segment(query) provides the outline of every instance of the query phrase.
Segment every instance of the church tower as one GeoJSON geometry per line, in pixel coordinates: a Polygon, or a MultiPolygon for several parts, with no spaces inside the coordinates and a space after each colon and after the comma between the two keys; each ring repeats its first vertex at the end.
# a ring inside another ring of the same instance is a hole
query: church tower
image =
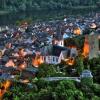
{"type": "Polygon", "coordinates": [[[61,29],[62,29],[60,25],[58,24],[56,28],[56,34],[53,35],[53,39],[52,44],[55,45],[62,46],[63,48],[64,44],[63,35],[61,33],[61,29]]]}

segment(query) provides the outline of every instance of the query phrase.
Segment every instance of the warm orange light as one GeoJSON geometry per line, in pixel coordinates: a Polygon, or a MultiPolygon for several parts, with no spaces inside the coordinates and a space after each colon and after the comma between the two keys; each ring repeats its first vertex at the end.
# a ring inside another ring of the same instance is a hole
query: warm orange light
{"type": "Polygon", "coordinates": [[[44,62],[42,59],[42,57],[36,57],[32,59],[32,65],[36,67],[37,67],[44,62]]]}
{"type": "Polygon", "coordinates": [[[79,35],[81,34],[81,30],[78,26],[78,28],[74,29],[73,33],[74,31],[74,34],[79,35]]]}
{"type": "Polygon", "coordinates": [[[5,65],[7,67],[15,67],[15,65],[12,59],[8,61],[5,65]]]}
{"type": "Polygon", "coordinates": [[[8,80],[3,83],[2,84],[0,91],[0,100],[1,100],[1,99],[7,90],[8,90],[12,83],[10,80],[8,80]],[[3,90],[2,88],[3,86],[3,90]]]}
{"type": "Polygon", "coordinates": [[[74,65],[75,61],[75,59],[73,58],[67,58],[67,59],[63,61],[67,62],[65,63],[71,66],[74,65]]]}
{"type": "Polygon", "coordinates": [[[73,48],[78,48],[76,46],[72,45],[73,46],[69,46],[67,47],[72,49],[73,48]]]}
{"type": "Polygon", "coordinates": [[[88,36],[85,36],[85,38],[83,50],[83,55],[84,57],[88,57],[90,49],[88,38],[88,36]]]}
{"type": "Polygon", "coordinates": [[[21,82],[27,84],[25,83],[29,83],[29,80],[27,79],[23,80],[21,80],[21,82]]]}
{"type": "Polygon", "coordinates": [[[66,60],[66,63],[71,66],[74,65],[75,61],[73,58],[70,58],[66,60]]]}
{"type": "Polygon", "coordinates": [[[24,70],[27,66],[27,65],[24,61],[23,63],[19,65],[19,69],[24,70]]]}
{"type": "Polygon", "coordinates": [[[11,82],[12,81],[8,80],[3,83],[5,84],[3,84],[6,90],[10,87],[11,83],[11,82]]]}

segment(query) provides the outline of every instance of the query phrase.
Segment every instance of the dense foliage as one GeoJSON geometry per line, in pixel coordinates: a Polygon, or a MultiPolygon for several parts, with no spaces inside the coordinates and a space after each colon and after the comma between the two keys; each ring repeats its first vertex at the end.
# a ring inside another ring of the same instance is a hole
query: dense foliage
{"type": "MultiPolygon", "coordinates": [[[[93,80],[93,84],[90,78],[83,78],[85,79],[80,81],[82,82],[78,82],[70,80],[54,81],[47,81],[43,80],[44,77],[48,77],[51,76],[56,77],[60,75],[61,76],[67,75],[70,76],[73,74],[72,72],[68,73],[69,68],[69,66],[71,70],[71,66],[65,65],[64,64],[64,63],[57,65],[42,64],[40,68],[39,69],[39,73],[37,75],[38,77],[34,79],[31,79],[31,86],[29,83],[28,85],[20,83],[16,81],[14,82],[8,91],[4,96],[4,100],[23,100],[21,99],[27,100],[31,100],[29,99],[36,100],[70,100],[100,100],[100,71],[99,73],[100,65],[100,58],[94,58],[86,62],[88,62],[87,64],[91,67],[88,67],[92,72],[94,78],[93,80]],[[57,66],[65,67],[64,68],[63,70],[58,69],[57,66]],[[58,74],[59,70],[62,71],[63,72],[58,74]],[[66,74],[61,74],[64,73],[66,74]]],[[[76,67],[76,71],[77,75],[81,73],[84,68],[86,69],[88,69],[83,66],[86,66],[82,58],[78,57],[77,60],[76,65],[73,67],[76,67]]]]}
{"type": "Polygon", "coordinates": [[[49,10],[58,9],[64,9],[76,6],[87,6],[96,5],[98,1],[100,1],[100,0],[4,0],[0,0],[0,8],[3,9],[7,9],[11,10],[16,11],[18,10],[19,12],[19,10],[24,11],[31,9],[35,10],[46,9],[51,9],[49,10]]]}
{"type": "Polygon", "coordinates": [[[31,88],[27,86],[22,84],[23,85],[15,83],[14,87],[11,88],[9,92],[7,92],[4,96],[4,100],[9,100],[9,98],[13,100],[23,100],[21,99],[27,100],[31,100],[29,99],[36,100],[100,100],[100,91],[99,93],[100,89],[100,85],[96,84],[88,86],[87,85],[83,85],[74,81],[68,80],[63,81],[59,81],[49,82],[41,80],[39,80],[32,84],[34,86],[32,87],[31,88]]]}
{"type": "Polygon", "coordinates": [[[89,61],[90,68],[92,72],[94,77],[94,81],[100,84],[100,57],[98,58],[94,58],[90,60],[89,61]]]}

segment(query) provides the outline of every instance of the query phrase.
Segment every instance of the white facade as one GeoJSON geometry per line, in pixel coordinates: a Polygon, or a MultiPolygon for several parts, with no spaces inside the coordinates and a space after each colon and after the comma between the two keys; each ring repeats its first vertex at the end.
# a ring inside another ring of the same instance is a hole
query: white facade
{"type": "Polygon", "coordinates": [[[51,64],[56,64],[61,63],[59,61],[59,57],[55,56],[42,56],[42,59],[44,63],[51,64]]]}
{"type": "Polygon", "coordinates": [[[54,45],[60,46],[64,47],[64,40],[55,40],[54,43],[54,45]]]}
{"type": "MultiPolygon", "coordinates": [[[[42,60],[44,63],[51,64],[57,64],[62,63],[60,62],[68,57],[65,58],[63,52],[64,51],[62,51],[59,56],[60,57],[56,56],[49,55],[47,56],[42,56],[42,60]]],[[[77,52],[76,48],[72,48],[70,52],[70,55],[69,56],[73,58],[77,56],[78,53],[77,52]]],[[[67,53],[67,52],[66,51],[66,53],[67,53]]]]}

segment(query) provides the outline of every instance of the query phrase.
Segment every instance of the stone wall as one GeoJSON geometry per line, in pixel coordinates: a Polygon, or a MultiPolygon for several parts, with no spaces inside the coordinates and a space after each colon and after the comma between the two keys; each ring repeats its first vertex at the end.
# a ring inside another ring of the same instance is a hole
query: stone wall
{"type": "Polygon", "coordinates": [[[94,35],[90,35],[88,36],[90,48],[89,59],[91,59],[95,57],[98,57],[99,53],[99,37],[100,35],[98,34],[92,34],[94,35]]]}

